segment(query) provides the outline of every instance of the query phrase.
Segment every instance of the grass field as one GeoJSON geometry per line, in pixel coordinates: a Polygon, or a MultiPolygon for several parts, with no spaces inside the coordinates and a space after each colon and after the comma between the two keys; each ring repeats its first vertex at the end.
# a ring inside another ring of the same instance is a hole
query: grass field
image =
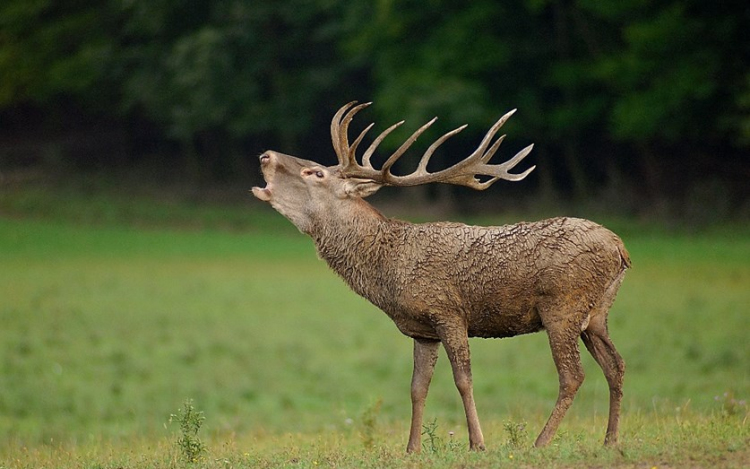
{"type": "MultiPolygon", "coordinates": [[[[121,222],[121,213],[103,222],[81,222],[74,214],[0,218],[0,468],[75,467],[498,467],[750,467],[750,341],[750,229],[739,227],[697,234],[669,233],[654,229],[619,228],[634,261],[609,318],[611,335],[628,364],[620,449],[601,449],[608,403],[607,385],[594,361],[584,352],[587,378],[552,447],[540,451],[529,448],[555,402],[557,379],[544,333],[504,340],[473,340],[472,345],[476,397],[488,448],[486,454],[467,453],[463,413],[444,353],[440,357],[427,405],[426,449],[421,456],[404,456],[408,425],[412,343],[398,332],[385,315],[354,294],[316,257],[312,243],[277,215],[263,211],[243,214],[233,209],[227,214],[232,227],[121,222]],[[199,434],[207,450],[194,462],[183,462],[177,442],[181,430],[173,418],[187,398],[206,417],[199,434]]],[[[186,213],[212,220],[222,217],[220,211],[186,213]]]]}

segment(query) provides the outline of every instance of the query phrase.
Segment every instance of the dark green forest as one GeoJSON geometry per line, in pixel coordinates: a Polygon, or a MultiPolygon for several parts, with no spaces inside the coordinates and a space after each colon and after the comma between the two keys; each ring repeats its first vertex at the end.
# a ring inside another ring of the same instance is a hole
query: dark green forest
{"type": "MultiPolygon", "coordinates": [[[[385,150],[396,149],[406,135],[436,115],[440,121],[418,143],[424,148],[440,134],[467,122],[469,128],[446,144],[435,162],[446,165],[469,154],[493,122],[510,109],[519,109],[503,130],[509,135],[495,159],[507,158],[530,143],[536,144],[527,160],[538,167],[520,188],[508,183],[489,190],[498,197],[524,197],[575,204],[601,200],[623,215],[652,214],[727,220],[750,219],[750,4],[745,0],[714,1],[696,0],[475,0],[471,2],[369,0],[4,0],[0,6],[0,169],[0,183],[16,173],[33,169],[59,175],[135,171],[216,184],[259,181],[256,155],[269,148],[330,164],[335,162],[328,128],[331,116],[342,105],[353,100],[375,102],[353,122],[352,134],[374,120],[376,131],[404,118],[407,123],[380,146],[385,150]]],[[[412,154],[398,171],[407,171],[418,155],[412,154]]]]}

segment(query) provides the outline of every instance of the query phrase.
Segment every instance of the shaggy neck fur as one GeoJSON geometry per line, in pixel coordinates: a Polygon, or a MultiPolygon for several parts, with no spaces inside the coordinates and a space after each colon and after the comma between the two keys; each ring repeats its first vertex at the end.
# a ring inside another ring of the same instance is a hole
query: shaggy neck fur
{"type": "Polygon", "coordinates": [[[398,257],[397,247],[403,244],[396,238],[403,238],[405,222],[388,219],[362,199],[354,199],[346,204],[347,210],[339,210],[328,213],[314,221],[310,234],[315,242],[319,256],[356,292],[382,308],[393,301],[395,291],[393,266],[394,259],[398,257]]]}

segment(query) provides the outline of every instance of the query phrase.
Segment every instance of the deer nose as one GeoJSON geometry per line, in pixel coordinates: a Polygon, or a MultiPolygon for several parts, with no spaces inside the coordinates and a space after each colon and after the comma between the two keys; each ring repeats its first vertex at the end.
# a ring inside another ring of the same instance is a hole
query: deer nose
{"type": "Polygon", "coordinates": [[[264,165],[270,162],[272,152],[268,151],[262,154],[261,154],[259,158],[261,165],[264,165]]]}

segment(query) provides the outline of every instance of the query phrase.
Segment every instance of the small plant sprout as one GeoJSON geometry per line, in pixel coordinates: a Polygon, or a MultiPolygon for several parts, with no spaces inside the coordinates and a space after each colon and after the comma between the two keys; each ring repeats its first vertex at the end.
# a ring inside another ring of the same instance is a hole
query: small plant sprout
{"type": "Polygon", "coordinates": [[[422,444],[424,451],[435,454],[447,451],[455,451],[460,449],[461,445],[454,437],[456,432],[452,431],[448,431],[448,437],[447,442],[439,436],[437,420],[436,418],[431,421],[422,425],[422,436],[426,436],[426,440],[422,444]]]}
{"type": "Polygon", "coordinates": [[[423,445],[426,451],[434,453],[438,451],[440,444],[440,439],[437,435],[437,423],[435,418],[433,420],[423,425],[422,435],[427,437],[427,441],[423,445]]]}
{"type": "Polygon", "coordinates": [[[527,438],[526,427],[526,422],[520,422],[520,423],[509,421],[504,424],[505,429],[508,434],[508,445],[513,448],[518,448],[523,447],[527,438]]]}
{"type": "Polygon", "coordinates": [[[176,445],[180,450],[182,458],[187,462],[192,463],[197,462],[202,454],[207,450],[205,445],[198,436],[199,431],[205,419],[202,411],[197,411],[193,405],[192,399],[187,399],[184,403],[182,408],[177,411],[177,414],[171,414],[169,421],[178,421],[181,433],[176,442],[176,445]]]}

